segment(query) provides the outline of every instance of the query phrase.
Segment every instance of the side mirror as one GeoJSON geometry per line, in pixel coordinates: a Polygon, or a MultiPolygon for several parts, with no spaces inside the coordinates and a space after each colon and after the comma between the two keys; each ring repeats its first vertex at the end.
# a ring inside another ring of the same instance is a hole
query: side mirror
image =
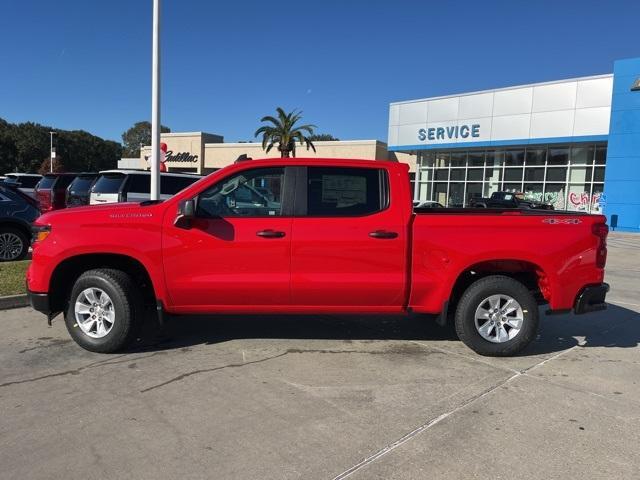
{"type": "Polygon", "coordinates": [[[174,225],[179,228],[190,229],[191,227],[191,221],[195,216],[195,199],[188,199],[181,203],[178,208],[178,212],[175,220],[174,225]]]}

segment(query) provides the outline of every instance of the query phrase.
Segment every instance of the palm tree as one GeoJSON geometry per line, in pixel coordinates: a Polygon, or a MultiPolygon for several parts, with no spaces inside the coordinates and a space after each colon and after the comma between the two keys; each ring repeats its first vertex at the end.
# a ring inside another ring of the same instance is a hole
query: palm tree
{"type": "Polygon", "coordinates": [[[287,114],[281,107],[276,108],[278,118],[271,116],[266,116],[261,119],[261,122],[269,122],[271,125],[265,125],[257,129],[254,135],[256,138],[262,133],[262,148],[268,153],[277,143],[277,148],[280,152],[282,158],[295,157],[295,147],[296,143],[303,145],[316,151],[315,147],[309,137],[314,134],[315,125],[295,125],[301,118],[301,112],[293,111],[287,114]]]}

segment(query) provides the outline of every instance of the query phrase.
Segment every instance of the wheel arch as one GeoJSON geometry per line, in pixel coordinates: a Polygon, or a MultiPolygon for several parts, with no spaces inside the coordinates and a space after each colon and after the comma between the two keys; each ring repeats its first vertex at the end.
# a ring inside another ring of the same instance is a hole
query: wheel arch
{"type": "Polygon", "coordinates": [[[527,260],[513,259],[497,259],[493,260],[484,260],[470,265],[462,270],[457,277],[451,289],[448,303],[452,311],[464,292],[471,284],[480,279],[493,275],[502,275],[515,279],[527,287],[534,295],[539,303],[549,302],[551,294],[549,279],[547,274],[541,266],[533,262],[527,260]]]}
{"type": "Polygon", "coordinates": [[[31,228],[29,224],[21,221],[17,219],[5,219],[0,220],[0,228],[5,227],[14,228],[24,233],[28,241],[30,240],[31,236],[31,228]]]}
{"type": "Polygon", "coordinates": [[[92,253],[78,255],[67,258],[58,264],[52,272],[49,285],[51,311],[56,312],[65,311],[67,302],[72,289],[78,277],[86,271],[101,268],[109,268],[123,271],[130,275],[136,285],[140,286],[144,302],[155,305],[157,288],[153,283],[147,268],[138,260],[128,255],[109,253],[92,253]]]}

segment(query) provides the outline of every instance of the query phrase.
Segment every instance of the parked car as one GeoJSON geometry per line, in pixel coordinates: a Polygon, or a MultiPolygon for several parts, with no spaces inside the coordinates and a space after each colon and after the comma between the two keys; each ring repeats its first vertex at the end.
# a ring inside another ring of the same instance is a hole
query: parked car
{"type": "Polygon", "coordinates": [[[53,210],[61,209],[66,207],[66,200],[67,188],[76,177],[77,173],[49,173],[44,175],[35,188],[36,199],[39,204],[40,211],[44,213],[53,210]]]}
{"type": "Polygon", "coordinates": [[[603,215],[537,210],[497,210],[430,208],[413,211],[407,165],[393,162],[297,158],[248,161],[234,164],[202,179],[164,202],[145,202],[62,210],[45,214],[36,221],[32,261],[26,277],[32,306],[51,317],[64,310],[67,329],[78,344],[91,351],[111,352],[122,348],[135,337],[145,306],[155,308],[161,320],[167,314],[239,313],[390,314],[412,313],[433,314],[442,325],[452,317],[460,340],[481,355],[507,356],[522,351],[536,336],[540,303],[548,303],[548,311],[583,313],[604,308],[608,285],[603,283],[608,229],[603,215]],[[249,202],[239,200],[244,186],[268,192],[249,202]]]}
{"type": "Polygon", "coordinates": [[[18,173],[6,173],[5,176],[5,183],[12,183],[16,184],[19,189],[24,193],[35,199],[35,188],[39,181],[41,180],[42,176],[38,174],[18,173]]]}
{"type": "MultiPolygon", "coordinates": [[[[90,205],[120,202],[138,202],[150,199],[150,172],[146,171],[126,170],[108,170],[100,173],[90,191],[90,205]]],[[[203,177],[193,174],[161,173],[160,198],[165,200],[203,177]]]]}
{"type": "Polygon", "coordinates": [[[24,259],[27,255],[31,239],[31,224],[40,214],[35,200],[16,188],[3,185],[0,185],[0,262],[12,261],[24,259]]]}
{"type": "Polygon", "coordinates": [[[66,198],[66,206],[68,207],[88,205],[90,200],[90,190],[98,175],[97,173],[89,173],[85,172],[83,173],[79,173],[67,187],[66,198]]]}
{"type": "Polygon", "coordinates": [[[472,207],[481,208],[516,208],[553,210],[554,209],[553,205],[541,202],[530,200],[526,200],[523,193],[503,192],[493,192],[489,198],[480,198],[472,199],[471,204],[472,207]]]}

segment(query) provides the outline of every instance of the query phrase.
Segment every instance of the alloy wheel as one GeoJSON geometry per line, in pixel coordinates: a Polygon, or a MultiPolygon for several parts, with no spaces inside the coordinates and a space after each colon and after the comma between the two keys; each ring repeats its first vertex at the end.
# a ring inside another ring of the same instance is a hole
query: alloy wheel
{"type": "Polygon", "coordinates": [[[513,297],[503,294],[495,294],[486,298],[480,302],[475,312],[474,318],[475,326],[478,332],[484,339],[494,343],[503,343],[513,339],[521,331],[524,320],[524,313],[522,307],[513,297]]]}

